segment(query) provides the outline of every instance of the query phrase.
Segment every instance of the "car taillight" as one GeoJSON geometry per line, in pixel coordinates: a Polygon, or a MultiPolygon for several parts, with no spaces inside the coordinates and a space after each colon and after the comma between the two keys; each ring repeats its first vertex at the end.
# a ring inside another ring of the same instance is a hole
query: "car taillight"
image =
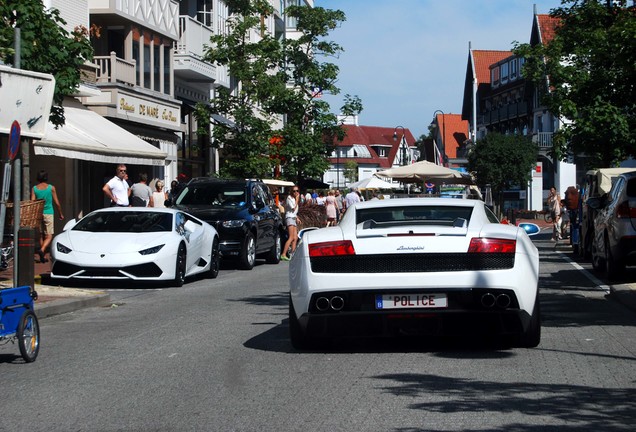
{"type": "Polygon", "coordinates": [[[471,241],[468,252],[471,253],[515,253],[516,247],[516,240],[491,238],[473,238],[471,241]]]}
{"type": "Polygon", "coordinates": [[[636,208],[630,208],[629,203],[630,202],[626,201],[617,206],[616,211],[616,217],[619,218],[636,218],[636,208]]]}
{"type": "Polygon", "coordinates": [[[311,257],[337,256],[350,255],[355,255],[355,251],[352,242],[349,240],[342,241],[338,241],[316,243],[308,245],[309,255],[311,257]]]}

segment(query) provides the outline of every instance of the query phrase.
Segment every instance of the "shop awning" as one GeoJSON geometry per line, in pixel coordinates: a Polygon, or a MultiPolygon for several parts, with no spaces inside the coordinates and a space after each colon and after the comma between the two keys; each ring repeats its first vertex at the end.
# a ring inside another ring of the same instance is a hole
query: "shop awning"
{"type": "Polygon", "coordinates": [[[85,108],[79,103],[64,104],[65,125],[57,129],[52,124],[48,124],[44,138],[39,141],[34,141],[34,154],[39,155],[56,156],[60,157],[115,164],[149,165],[164,166],[167,154],[96,113],[85,108]]]}

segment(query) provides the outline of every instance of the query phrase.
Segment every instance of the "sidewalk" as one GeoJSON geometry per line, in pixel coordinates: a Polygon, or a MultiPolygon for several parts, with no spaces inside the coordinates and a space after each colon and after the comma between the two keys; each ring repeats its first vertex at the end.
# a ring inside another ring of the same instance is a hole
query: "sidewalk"
{"type": "MultiPolygon", "coordinates": [[[[42,263],[36,262],[34,257],[34,274],[35,290],[38,294],[38,298],[34,305],[36,313],[39,319],[75,311],[83,308],[101,306],[106,306],[110,304],[110,294],[102,291],[77,288],[67,288],[60,286],[53,285],[50,278],[50,263],[42,263]]],[[[0,288],[13,287],[13,263],[6,270],[0,271],[0,288]]]]}

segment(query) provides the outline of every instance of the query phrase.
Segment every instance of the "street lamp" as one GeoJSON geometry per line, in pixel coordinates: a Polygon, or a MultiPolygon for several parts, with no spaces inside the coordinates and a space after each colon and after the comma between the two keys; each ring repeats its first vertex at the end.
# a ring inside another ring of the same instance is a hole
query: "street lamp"
{"type": "Polygon", "coordinates": [[[396,126],[394,130],[393,137],[393,141],[397,141],[398,136],[397,131],[398,127],[402,129],[402,139],[400,140],[401,152],[402,152],[401,165],[406,165],[407,145],[406,146],[405,133],[405,128],[401,126],[396,126]],[[404,145],[402,145],[402,141],[404,141],[404,145]]]}
{"type": "MultiPolygon", "coordinates": [[[[442,114],[442,135],[441,133],[442,149],[443,153],[439,152],[441,156],[443,154],[445,158],[445,143],[444,141],[446,137],[445,136],[445,113],[441,110],[436,110],[434,113],[434,117],[436,121],[436,116],[437,112],[442,114]]],[[[442,165],[444,165],[444,159],[440,156],[440,160],[442,165]]],[[[437,124],[437,127],[439,127],[439,124],[437,124]]],[[[440,151],[439,147],[437,151],[440,151]]]]}

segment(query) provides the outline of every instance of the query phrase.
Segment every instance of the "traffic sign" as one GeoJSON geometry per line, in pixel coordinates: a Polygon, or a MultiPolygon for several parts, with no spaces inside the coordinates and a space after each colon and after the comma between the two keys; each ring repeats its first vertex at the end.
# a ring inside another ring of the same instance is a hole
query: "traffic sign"
{"type": "Polygon", "coordinates": [[[9,136],[9,158],[13,161],[17,155],[20,147],[21,129],[19,122],[16,120],[14,120],[11,126],[9,136]]]}

